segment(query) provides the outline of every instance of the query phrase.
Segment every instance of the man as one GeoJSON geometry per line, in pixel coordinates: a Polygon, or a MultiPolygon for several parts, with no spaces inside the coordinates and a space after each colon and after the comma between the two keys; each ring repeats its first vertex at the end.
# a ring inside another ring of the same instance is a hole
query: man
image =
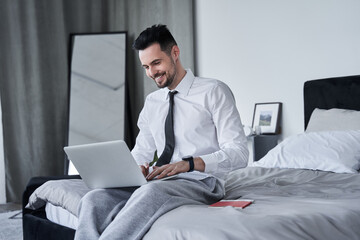
{"type": "Polygon", "coordinates": [[[139,53],[139,59],[149,78],[153,79],[160,89],[150,94],[146,99],[144,107],[139,116],[138,124],[140,131],[132,153],[148,180],[176,175],[175,178],[163,181],[159,180],[153,181],[139,188],[107,189],[100,189],[89,192],[81,201],[79,209],[79,224],[75,238],[80,239],[141,239],[146,233],[156,219],[165,213],[177,207],[188,204],[210,204],[221,199],[224,194],[224,179],[227,173],[235,169],[247,166],[248,152],[246,145],[246,141],[241,122],[232,93],[226,85],[218,80],[195,77],[191,71],[183,68],[180,59],[180,50],[166,26],[162,25],[155,25],[142,32],[136,40],[133,46],[139,53]],[[156,150],[159,155],[159,159],[153,169],[148,168],[156,150]]]}

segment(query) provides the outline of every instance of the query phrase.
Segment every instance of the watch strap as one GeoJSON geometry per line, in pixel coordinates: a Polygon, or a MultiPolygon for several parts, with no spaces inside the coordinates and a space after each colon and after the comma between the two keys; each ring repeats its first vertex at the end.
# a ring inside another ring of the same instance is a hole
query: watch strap
{"type": "Polygon", "coordinates": [[[188,157],[183,157],[182,160],[190,162],[189,163],[190,168],[189,168],[188,172],[192,172],[194,169],[194,158],[191,156],[186,156],[188,157]]]}

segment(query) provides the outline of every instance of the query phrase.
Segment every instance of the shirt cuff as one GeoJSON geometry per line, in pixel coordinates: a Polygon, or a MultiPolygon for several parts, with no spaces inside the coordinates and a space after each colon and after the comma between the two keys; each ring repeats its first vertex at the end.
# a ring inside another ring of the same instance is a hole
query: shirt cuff
{"type": "Polygon", "coordinates": [[[211,154],[199,156],[204,162],[205,164],[205,171],[203,172],[211,173],[216,172],[218,167],[218,157],[216,157],[214,153],[211,154]]]}

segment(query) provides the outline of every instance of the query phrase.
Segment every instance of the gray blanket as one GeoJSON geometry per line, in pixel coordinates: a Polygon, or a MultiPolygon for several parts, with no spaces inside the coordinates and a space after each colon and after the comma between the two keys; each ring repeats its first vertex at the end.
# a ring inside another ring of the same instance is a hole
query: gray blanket
{"type": "Polygon", "coordinates": [[[253,204],[244,209],[235,209],[230,207],[222,208],[210,208],[206,206],[183,206],[169,212],[158,219],[153,225],[144,239],[243,239],[360,239],[360,174],[343,174],[309,170],[291,169],[273,169],[249,167],[232,172],[229,176],[226,183],[226,199],[234,199],[243,198],[256,200],[253,204]]]}

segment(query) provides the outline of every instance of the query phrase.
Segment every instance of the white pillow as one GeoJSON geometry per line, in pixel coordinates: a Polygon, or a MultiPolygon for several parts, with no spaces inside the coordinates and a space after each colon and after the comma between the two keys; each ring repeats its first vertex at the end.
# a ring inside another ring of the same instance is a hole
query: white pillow
{"type": "Polygon", "coordinates": [[[329,110],[325,110],[316,108],[311,115],[306,131],[307,132],[321,131],[342,130],[360,130],[360,111],[341,109],[334,108],[329,110]]]}
{"type": "Polygon", "coordinates": [[[294,168],[318,170],[329,171],[339,173],[356,173],[360,166],[360,130],[354,130],[350,131],[328,131],[305,133],[300,134],[287,138],[273,149],[268,152],[263,158],[253,164],[255,166],[270,168],[294,168]]]}

